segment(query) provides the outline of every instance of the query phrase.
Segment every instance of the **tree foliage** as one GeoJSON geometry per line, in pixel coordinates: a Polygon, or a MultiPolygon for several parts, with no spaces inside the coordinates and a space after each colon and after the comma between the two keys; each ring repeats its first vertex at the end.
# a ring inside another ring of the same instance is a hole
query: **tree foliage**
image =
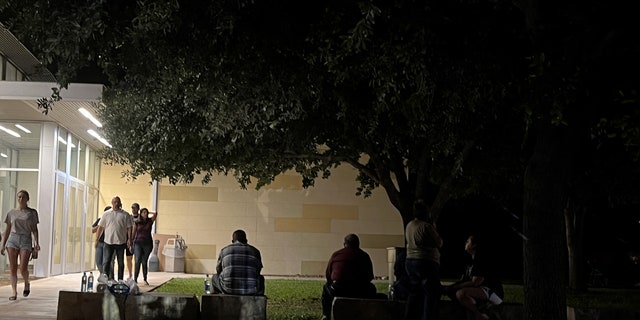
{"type": "Polygon", "coordinates": [[[407,224],[415,198],[428,199],[435,220],[448,199],[480,190],[498,197],[515,193],[524,197],[526,311],[530,319],[563,319],[564,307],[564,268],[557,262],[565,259],[563,211],[568,203],[581,202],[604,189],[607,196],[631,202],[635,174],[623,175],[635,163],[640,137],[638,122],[637,40],[633,9],[614,1],[550,3],[543,1],[246,1],[149,0],[127,1],[7,0],[0,8],[0,18],[52,68],[63,85],[72,80],[94,78],[106,80],[109,86],[100,111],[112,149],[104,151],[108,160],[130,165],[132,178],[147,172],[155,179],[191,182],[198,173],[208,182],[218,173],[233,174],[242,186],[268,184],[279,174],[293,169],[302,175],[305,188],[330,175],[331,168],[346,163],[358,169],[359,193],[367,196],[374,188],[382,187],[407,224]]]}
{"type": "Polygon", "coordinates": [[[163,1],[37,1],[33,7],[14,3],[4,16],[40,17],[35,25],[24,19],[12,20],[13,26],[45,61],[57,67],[57,74],[63,85],[95,64],[110,81],[100,113],[105,123],[105,133],[113,148],[105,153],[107,160],[130,165],[132,178],[147,172],[155,179],[168,178],[170,182],[191,182],[196,174],[203,174],[206,183],[218,173],[233,174],[244,187],[255,177],[258,187],[270,183],[278,174],[292,169],[302,175],[304,187],[312,186],[316,178],[329,176],[331,168],[346,162],[360,171],[358,194],[369,195],[374,188],[382,186],[407,223],[411,218],[411,206],[416,198],[432,199],[432,214],[435,219],[448,199],[471,191],[478,185],[467,172],[482,173],[484,160],[513,169],[516,159],[489,152],[487,142],[508,130],[521,130],[521,126],[507,126],[514,121],[523,121],[513,111],[513,73],[522,58],[521,51],[522,27],[510,25],[514,7],[490,3],[399,1],[183,1],[167,0],[163,1]]]}

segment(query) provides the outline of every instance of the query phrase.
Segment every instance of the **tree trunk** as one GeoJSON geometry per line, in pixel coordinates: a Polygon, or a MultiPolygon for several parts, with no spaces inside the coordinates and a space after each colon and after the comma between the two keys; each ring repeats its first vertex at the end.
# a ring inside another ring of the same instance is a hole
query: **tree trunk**
{"type": "Polygon", "coordinates": [[[578,207],[570,201],[565,209],[565,220],[568,255],[568,269],[569,273],[568,286],[569,290],[576,291],[586,291],[586,275],[584,266],[583,241],[585,213],[586,211],[584,207],[578,207]]]}
{"type": "Polygon", "coordinates": [[[524,243],[524,313],[525,319],[566,320],[566,254],[565,233],[563,211],[565,202],[563,188],[563,170],[566,156],[562,149],[562,130],[550,124],[542,124],[538,136],[534,152],[527,166],[524,179],[523,230],[525,236],[524,243]]]}

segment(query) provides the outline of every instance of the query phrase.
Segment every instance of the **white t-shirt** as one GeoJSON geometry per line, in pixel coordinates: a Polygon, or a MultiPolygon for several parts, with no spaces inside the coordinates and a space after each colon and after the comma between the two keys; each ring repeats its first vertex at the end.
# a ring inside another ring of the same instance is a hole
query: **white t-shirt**
{"type": "Polygon", "coordinates": [[[126,244],[128,229],[133,226],[133,220],[131,215],[127,212],[123,210],[114,210],[112,209],[104,213],[98,225],[104,229],[104,241],[106,244],[117,245],[126,244]]]}

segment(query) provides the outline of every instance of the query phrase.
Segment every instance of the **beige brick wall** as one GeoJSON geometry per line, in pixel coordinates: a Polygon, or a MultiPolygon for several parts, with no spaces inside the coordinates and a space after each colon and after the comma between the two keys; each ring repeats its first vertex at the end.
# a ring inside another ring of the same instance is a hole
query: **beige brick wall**
{"type": "MultiPolygon", "coordinates": [[[[354,232],[360,236],[362,248],[369,253],[374,264],[374,273],[378,276],[386,276],[388,271],[386,247],[403,246],[403,233],[400,215],[390,203],[383,190],[376,190],[371,198],[355,197],[356,184],[356,171],[347,165],[334,169],[329,180],[318,180],[313,188],[305,189],[301,188],[301,177],[295,173],[279,175],[273,183],[258,190],[254,188],[241,189],[232,176],[217,176],[207,185],[202,185],[197,177],[191,185],[159,183],[158,192],[158,215],[156,227],[159,234],[170,235],[181,234],[188,246],[185,259],[185,270],[189,273],[213,273],[219,250],[230,243],[232,232],[239,228],[247,232],[249,242],[261,251],[264,267],[263,273],[269,275],[305,275],[322,276],[331,253],[342,247],[344,235],[354,232]]],[[[121,178],[122,167],[111,167],[102,165],[101,200],[103,205],[108,205],[113,195],[120,195],[127,209],[132,202],[139,202],[141,206],[151,208],[152,190],[148,177],[140,177],[135,182],[121,178]]]]}

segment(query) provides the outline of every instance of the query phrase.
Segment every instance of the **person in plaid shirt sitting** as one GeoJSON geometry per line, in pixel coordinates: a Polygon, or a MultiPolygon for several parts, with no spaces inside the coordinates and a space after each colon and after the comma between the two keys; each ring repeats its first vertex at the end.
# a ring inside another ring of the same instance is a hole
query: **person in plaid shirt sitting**
{"type": "Polygon", "coordinates": [[[212,278],[212,285],[215,293],[231,294],[238,295],[264,295],[264,278],[260,273],[263,266],[262,264],[260,251],[254,247],[248,244],[246,233],[242,230],[235,230],[232,236],[232,243],[221,250],[216,267],[217,274],[214,274],[212,278]]]}

